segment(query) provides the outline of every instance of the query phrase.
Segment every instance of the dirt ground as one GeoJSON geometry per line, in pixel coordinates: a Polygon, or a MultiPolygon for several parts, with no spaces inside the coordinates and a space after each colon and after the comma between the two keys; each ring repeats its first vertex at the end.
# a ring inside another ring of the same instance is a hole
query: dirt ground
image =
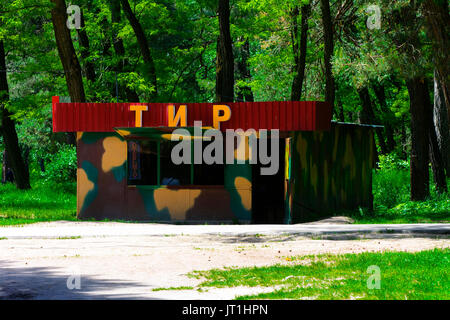
{"type": "Polygon", "coordinates": [[[235,266],[259,266],[280,263],[291,263],[286,260],[287,256],[329,253],[357,253],[365,251],[417,251],[435,248],[450,247],[449,236],[423,235],[400,235],[385,233],[364,239],[352,240],[333,240],[321,238],[307,238],[296,235],[254,235],[246,236],[214,235],[192,235],[121,236],[39,239],[0,239],[0,298],[7,299],[103,299],[107,298],[120,299],[232,299],[238,295],[268,291],[272,288],[242,288],[199,290],[175,290],[153,291],[154,288],[188,286],[195,287],[200,281],[186,276],[190,271],[235,266]],[[79,279],[80,289],[76,289],[79,279]],[[72,289],[67,286],[68,279],[72,289]]]}

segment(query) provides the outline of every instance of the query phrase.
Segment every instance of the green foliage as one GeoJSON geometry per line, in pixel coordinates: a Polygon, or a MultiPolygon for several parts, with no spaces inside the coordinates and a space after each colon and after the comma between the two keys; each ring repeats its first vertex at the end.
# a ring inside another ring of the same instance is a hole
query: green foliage
{"type": "MultiPolygon", "coordinates": [[[[428,213],[435,215],[449,213],[448,195],[438,196],[433,188],[431,198],[423,202],[409,202],[409,164],[405,158],[410,146],[409,133],[409,96],[404,80],[414,75],[432,76],[431,42],[426,32],[421,6],[411,7],[412,1],[358,0],[350,2],[336,2],[331,4],[331,15],[335,20],[333,72],[336,82],[336,107],[342,106],[346,122],[358,122],[361,102],[356,90],[362,86],[368,86],[376,119],[392,126],[397,147],[390,155],[380,156],[379,169],[375,171],[373,181],[374,213],[361,211],[360,217],[408,217],[428,213]],[[370,14],[365,10],[372,4],[380,5],[382,15],[381,29],[368,29],[366,23],[370,14]],[[386,107],[382,108],[371,87],[374,83],[383,85],[386,95],[386,107]]],[[[65,145],[65,134],[53,134],[51,126],[51,95],[68,96],[67,87],[55,40],[50,11],[52,4],[47,0],[14,0],[0,3],[0,39],[5,43],[10,99],[4,105],[14,114],[21,147],[30,151],[29,164],[32,176],[49,185],[74,181],[76,170],[75,148],[65,145]],[[39,161],[44,161],[46,170],[42,173],[38,165],[39,161]]],[[[247,39],[250,45],[249,67],[251,79],[235,79],[236,87],[247,85],[251,88],[256,101],[289,100],[294,71],[293,38],[294,26],[300,27],[301,15],[294,22],[292,15],[294,7],[307,3],[312,5],[307,42],[306,70],[301,100],[324,100],[323,31],[320,1],[231,0],[230,28],[235,51],[235,61],[240,61],[238,49],[247,39]]],[[[216,45],[219,33],[216,0],[129,0],[131,7],[142,26],[148,41],[155,64],[158,84],[158,102],[196,102],[215,101],[216,45]]],[[[78,31],[71,30],[72,41],[83,71],[84,87],[88,102],[116,102],[115,86],[116,76],[119,89],[119,101],[126,101],[124,87],[135,90],[141,101],[147,101],[154,89],[147,78],[143,61],[135,34],[123,12],[119,23],[113,25],[111,19],[110,0],[73,0],[71,4],[79,5],[83,12],[85,23],[84,29],[89,40],[88,57],[83,56],[78,31]],[[112,41],[114,32],[122,39],[125,51],[124,57],[117,56],[112,41]],[[87,61],[94,65],[96,80],[87,82],[85,68],[87,61]],[[119,65],[124,69],[117,73],[119,65]]]]}
{"type": "MultiPolygon", "coordinates": [[[[397,157],[394,153],[379,156],[378,169],[374,170],[372,190],[374,198],[374,211],[363,210],[347,213],[351,216],[356,219],[356,223],[409,223],[450,221],[450,192],[443,194],[437,193],[435,185],[431,183],[430,194],[430,198],[423,201],[410,201],[410,194],[409,160],[404,160],[397,157]]],[[[450,187],[450,179],[448,179],[448,184],[450,187]]],[[[431,169],[430,171],[430,177],[432,177],[431,169]]]]}
{"type": "Polygon", "coordinates": [[[379,157],[379,161],[377,164],[379,168],[380,171],[404,170],[409,170],[409,161],[407,160],[400,159],[394,154],[388,154],[384,155],[380,154],[379,157]]]}
{"type": "Polygon", "coordinates": [[[373,185],[374,207],[378,210],[388,209],[394,207],[396,204],[408,201],[409,197],[409,171],[390,169],[388,170],[380,170],[375,173],[373,179],[373,185]]]}
{"type": "Polygon", "coordinates": [[[279,265],[258,267],[217,269],[205,271],[194,271],[191,276],[203,280],[199,287],[235,287],[239,286],[256,287],[279,287],[271,292],[248,296],[238,297],[237,299],[366,299],[374,300],[397,299],[450,299],[450,258],[450,249],[435,249],[415,253],[399,252],[367,253],[336,255],[331,254],[311,256],[286,257],[286,260],[291,261],[291,265],[279,265]],[[372,274],[367,271],[370,266],[376,266],[380,269],[381,280],[379,289],[368,287],[368,282],[373,283],[369,278],[372,274]]]}
{"type": "Polygon", "coordinates": [[[45,172],[40,172],[41,177],[46,183],[57,182],[61,183],[64,182],[76,181],[77,160],[76,155],[76,150],[75,146],[69,145],[60,145],[58,152],[51,156],[51,160],[46,164],[45,172]]]}
{"type": "Polygon", "coordinates": [[[411,216],[418,215],[446,219],[448,220],[450,217],[450,193],[444,194],[433,194],[430,199],[423,201],[418,202],[408,201],[397,205],[388,211],[390,214],[396,216],[411,216]]]}
{"type": "MultiPolygon", "coordinates": [[[[434,184],[431,184],[431,196],[428,200],[420,202],[415,202],[409,201],[409,190],[410,186],[409,167],[409,160],[399,159],[394,153],[385,155],[379,155],[378,169],[374,172],[373,189],[375,207],[379,209],[391,209],[390,211],[404,214],[413,213],[428,213],[445,212],[450,213],[450,202],[448,194],[438,194],[434,184]]],[[[430,170],[430,177],[432,177],[432,173],[430,170]]]]}
{"type": "Polygon", "coordinates": [[[373,182],[374,207],[378,210],[385,210],[391,208],[400,203],[408,201],[409,197],[409,162],[406,160],[399,159],[393,154],[389,154],[385,155],[379,155],[379,160],[378,164],[379,169],[374,171],[373,182]]]}
{"type": "Polygon", "coordinates": [[[72,182],[58,183],[46,183],[42,181],[38,177],[32,176],[32,189],[28,190],[18,190],[12,183],[0,184],[0,225],[9,225],[29,223],[33,223],[41,221],[66,220],[76,220],[76,183],[72,182]]]}

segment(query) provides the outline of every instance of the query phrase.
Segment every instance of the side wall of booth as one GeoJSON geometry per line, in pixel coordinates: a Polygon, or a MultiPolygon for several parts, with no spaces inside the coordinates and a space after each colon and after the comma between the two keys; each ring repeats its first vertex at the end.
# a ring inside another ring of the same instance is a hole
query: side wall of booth
{"type": "Polygon", "coordinates": [[[333,123],[330,131],[310,132],[296,132],[291,140],[290,147],[291,154],[288,187],[289,193],[286,200],[290,216],[288,220],[292,223],[296,223],[315,220],[319,218],[328,216],[342,210],[354,210],[360,207],[371,209],[373,205],[372,188],[372,172],[375,162],[375,147],[372,127],[352,124],[345,124],[333,123]]]}

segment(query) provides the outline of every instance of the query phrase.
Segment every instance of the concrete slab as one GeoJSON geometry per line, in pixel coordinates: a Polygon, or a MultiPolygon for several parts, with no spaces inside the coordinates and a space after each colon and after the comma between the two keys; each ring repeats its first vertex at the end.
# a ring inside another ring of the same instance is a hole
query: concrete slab
{"type": "Polygon", "coordinates": [[[387,233],[394,234],[421,234],[450,235],[450,224],[443,223],[435,224],[338,224],[328,224],[318,223],[287,225],[185,225],[142,223],[98,222],[85,222],[58,221],[19,226],[10,226],[0,227],[0,238],[14,239],[41,238],[96,237],[137,236],[191,235],[213,235],[236,236],[267,235],[287,235],[310,236],[349,234],[387,233]]]}

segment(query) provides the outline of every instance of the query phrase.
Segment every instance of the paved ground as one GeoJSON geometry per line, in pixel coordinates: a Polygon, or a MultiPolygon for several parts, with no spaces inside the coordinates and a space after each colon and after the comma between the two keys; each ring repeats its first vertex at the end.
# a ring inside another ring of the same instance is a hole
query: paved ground
{"type": "Polygon", "coordinates": [[[205,292],[194,290],[175,290],[152,291],[160,287],[197,286],[201,281],[185,276],[188,272],[228,266],[257,266],[288,262],[285,256],[327,253],[356,253],[364,251],[416,251],[437,248],[450,247],[450,225],[443,224],[379,225],[359,225],[337,224],[342,221],[333,220],[315,224],[286,225],[177,225],[80,222],[61,222],[43,223],[19,227],[0,227],[0,242],[0,298],[11,299],[102,299],[106,298],[123,299],[231,299],[238,295],[267,291],[272,289],[256,288],[211,289],[205,292]],[[81,289],[68,290],[67,280],[75,285],[80,278],[81,289]]]}
{"type": "Polygon", "coordinates": [[[0,238],[14,239],[75,237],[122,236],[154,236],[177,235],[212,235],[235,236],[258,235],[279,235],[288,234],[302,236],[312,236],[355,234],[386,233],[413,234],[450,234],[450,224],[441,223],[437,224],[347,224],[345,220],[341,222],[342,217],[336,217],[329,220],[324,220],[320,223],[297,224],[291,225],[188,225],[145,223],[94,222],[77,222],[63,221],[31,224],[18,227],[0,227],[0,238]],[[329,223],[337,221],[342,223],[329,223]]]}

